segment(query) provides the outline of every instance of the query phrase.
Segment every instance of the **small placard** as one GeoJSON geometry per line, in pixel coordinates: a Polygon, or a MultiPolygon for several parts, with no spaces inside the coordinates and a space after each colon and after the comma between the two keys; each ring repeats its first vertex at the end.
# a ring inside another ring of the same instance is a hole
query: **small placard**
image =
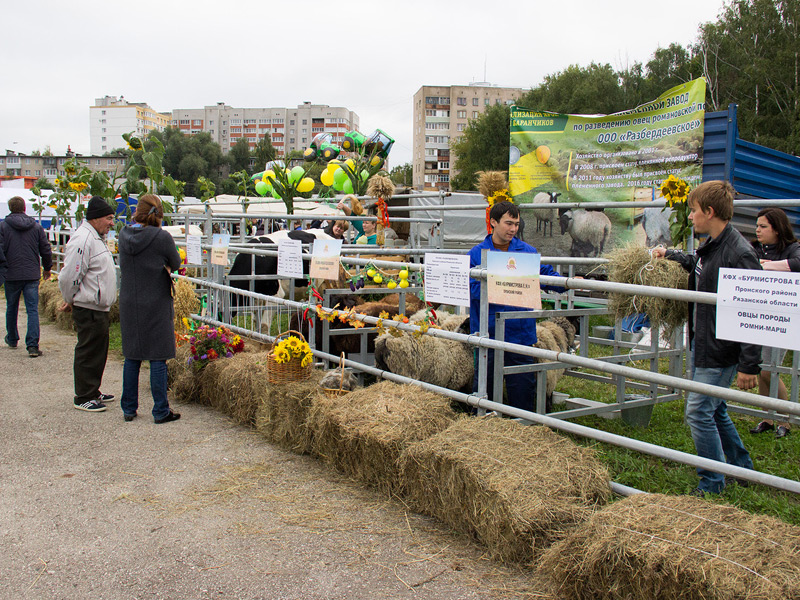
{"type": "Polygon", "coordinates": [[[716,336],[721,339],[736,341],[786,349],[800,350],[800,273],[721,268],[719,272],[717,299],[716,336]]]}
{"type": "Polygon", "coordinates": [[[211,264],[218,265],[227,266],[228,262],[228,248],[230,241],[230,234],[213,234],[212,239],[211,264]]]}
{"type": "Polygon", "coordinates": [[[541,295],[539,279],[540,271],[540,255],[536,253],[502,252],[487,252],[488,288],[488,303],[507,305],[524,308],[541,309],[541,295]]]}
{"type": "Polygon", "coordinates": [[[330,240],[316,239],[312,248],[312,255],[310,269],[310,276],[314,278],[332,280],[338,280],[339,276],[339,269],[342,240],[338,239],[330,240]]]}
{"type": "Polygon", "coordinates": [[[300,240],[283,239],[278,241],[277,275],[285,277],[299,278],[303,278],[302,244],[300,240]]]}
{"type": "Polygon", "coordinates": [[[202,264],[202,257],[201,236],[195,235],[188,235],[186,238],[186,248],[187,260],[189,264],[202,264]]]}
{"type": "Polygon", "coordinates": [[[117,238],[116,231],[110,229],[106,235],[106,245],[108,249],[111,253],[115,253],[117,250],[117,238]]]}
{"type": "Polygon", "coordinates": [[[433,253],[428,252],[425,256],[424,287],[425,301],[433,303],[440,303],[468,307],[470,303],[469,286],[469,256],[449,254],[433,253]]]}

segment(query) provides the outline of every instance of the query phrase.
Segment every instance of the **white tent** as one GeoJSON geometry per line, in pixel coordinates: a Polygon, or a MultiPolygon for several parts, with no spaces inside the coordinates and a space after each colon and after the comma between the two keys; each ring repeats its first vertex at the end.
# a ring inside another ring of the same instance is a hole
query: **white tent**
{"type": "MultiPolygon", "coordinates": [[[[243,197],[232,195],[219,195],[205,203],[195,204],[182,204],[177,212],[185,214],[205,214],[207,206],[211,214],[244,214],[243,203],[243,197]]],[[[335,207],[322,202],[311,201],[299,199],[294,202],[294,213],[298,219],[317,218],[343,215],[344,213],[335,207]]],[[[247,197],[248,208],[246,214],[253,215],[286,214],[285,204],[279,200],[266,203],[262,197],[247,197]]]]}

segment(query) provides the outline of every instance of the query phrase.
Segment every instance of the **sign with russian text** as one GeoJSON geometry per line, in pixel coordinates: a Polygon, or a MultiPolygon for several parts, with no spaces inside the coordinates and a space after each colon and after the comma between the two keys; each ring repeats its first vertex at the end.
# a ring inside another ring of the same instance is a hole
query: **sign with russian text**
{"type": "Polygon", "coordinates": [[[328,240],[324,239],[316,239],[313,244],[310,271],[310,277],[329,280],[338,280],[339,276],[340,255],[342,243],[341,239],[328,240]]]}
{"type": "Polygon", "coordinates": [[[469,256],[428,252],[425,256],[424,287],[425,300],[429,302],[468,307],[470,303],[469,286],[469,256]]]}
{"type": "Polygon", "coordinates": [[[653,101],[620,113],[593,116],[555,113],[533,107],[511,106],[510,118],[509,190],[516,204],[554,204],[552,208],[522,210],[523,217],[537,225],[525,227],[524,238],[546,256],[598,256],[618,245],[647,242],[642,209],[624,208],[625,201],[641,202],[661,199],[660,185],[670,174],[682,179],[694,187],[701,182],[706,80],[700,78],[670,89],[653,101]],[[562,222],[563,211],[557,211],[557,202],[620,202],[620,208],[597,209],[608,218],[593,216],[594,228],[602,232],[606,222],[612,231],[607,235],[591,235],[578,224],[585,216],[583,208],[573,209],[567,220],[562,222]]]}
{"type": "Polygon", "coordinates": [[[212,239],[211,260],[211,264],[218,265],[227,266],[228,262],[228,249],[230,242],[230,234],[213,234],[212,239]]]}
{"type": "Polygon", "coordinates": [[[796,350],[800,350],[800,273],[721,268],[719,272],[717,299],[717,311],[716,334],[721,339],[757,344],[764,346],[796,350]]]}
{"type": "Polygon", "coordinates": [[[282,239],[278,241],[278,256],[276,274],[285,277],[299,278],[303,278],[302,244],[300,240],[282,239]]]}
{"type": "Polygon", "coordinates": [[[195,235],[186,235],[186,246],[187,260],[189,264],[199,265],[202,264],[202,245],[201,247],[202,240],[201,236],[195,235]]]}
{"type": "Polygon", "coordinates": [[[522,308],[541,309],[541,297],[539,277],[540,273],[540,255],[536,253],[504,252],[487,252],[487,287],[489,303],[508,305],[522,308]]]}

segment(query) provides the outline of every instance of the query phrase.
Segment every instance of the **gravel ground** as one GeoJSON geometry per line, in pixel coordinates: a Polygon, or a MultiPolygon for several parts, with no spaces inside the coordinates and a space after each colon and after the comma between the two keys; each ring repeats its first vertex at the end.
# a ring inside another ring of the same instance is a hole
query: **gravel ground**
{"type": "MultiPolygon", "coordinates": [[[[105,413],[88,413],[72,409],[72,358],[75,336],[43,323],[41,340],[42,358],[30,359],[22,344],[15,350],[0,343],[0,430],[9,444],[0,446],[0,597],[6,598],[57,599],[384,599],[426,598],[433,599],[546,598],[532,571],[507,568],[486,559],[480,546],[429,518],[407,511],[399,500],[387,498],[343,477],[313,458],[291,454],[270,445],[254,430],[235,425],[223,415],[195,405],[172,406],[184,415],[178,422],[155,426],[150,415],[146,368],[142,372],[140,418],[125,424],[117,401],[121,391],[122,363],[120,356],[109,357],[102,391],[118,395],[105,413]]],[[[24,308],[20,315],[20,331],[24,331],[24,308]]],[[[5,314],[5,298],[0,295],[0,308],[5,314]]]]}

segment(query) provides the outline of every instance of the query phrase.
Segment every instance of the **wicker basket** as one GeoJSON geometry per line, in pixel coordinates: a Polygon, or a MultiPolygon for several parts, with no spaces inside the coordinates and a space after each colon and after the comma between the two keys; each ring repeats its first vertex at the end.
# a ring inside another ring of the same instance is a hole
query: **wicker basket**
{"type": "Polygon", "coordinates": [[[294,335],[305,342],[305,338],[300,332],[293,330],[288,330],[277,335],[267,356],[268,374],[268,382],[274,384],[283,384],[292,382],[305,380],[310,377],[313,366],[313,362],[304,367],[301,364],[302,359],[298,357],[294,357],[287,362],[280,363],[275,360],[274,351],[275,347],[283,337],[294,335]]]}
{"type": "Polygon", "coordinates": [[[344,358],[345,354],[342,351],[340,358],[339,368],[341,373],[340,382],[339,388],[322,388],[325,394],[330,397],[336,397],[344,395],[350,393],[351,390],[347,390],[343,389],[344,372],[344,358]]]}

